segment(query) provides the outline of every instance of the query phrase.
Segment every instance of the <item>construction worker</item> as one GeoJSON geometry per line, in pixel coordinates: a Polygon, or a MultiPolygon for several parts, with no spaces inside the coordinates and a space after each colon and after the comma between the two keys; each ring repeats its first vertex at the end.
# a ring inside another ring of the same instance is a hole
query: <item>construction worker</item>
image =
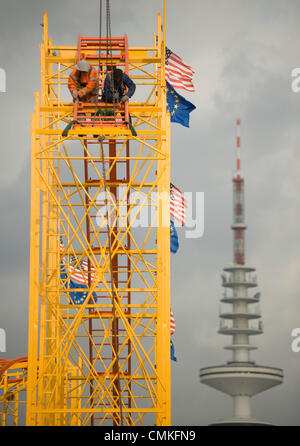
{"type": "Polygon", "coordinates": [[[104,83],[103,93],[102,97],[102,101],[108,103],[124,103],[130,99],[133,95],[136,89],[135,83],[130,79],[128,75],[124,73],[121,69],[114,67],[112,71],[107,74],[104,83]]]}
{"type": "Polygon", "coordinates": [[[81,102],[85,102],[98,103],[98,74],[97,70],[92,67],[86,60],[82,59],[78,63],[74,68],[68,79],[68,87],[71,93],[74,102],[77,100],[81,102]]]}

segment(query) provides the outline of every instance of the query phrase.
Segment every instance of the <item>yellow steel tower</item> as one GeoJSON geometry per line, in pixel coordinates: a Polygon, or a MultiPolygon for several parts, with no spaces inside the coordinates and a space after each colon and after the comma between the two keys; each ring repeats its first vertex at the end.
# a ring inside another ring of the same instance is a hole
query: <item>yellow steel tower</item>
{"type": "Polygon", "coordinates": [[[170,119],[166,107],[166,87],[164,73],[165,39],[162,35],[162,15],[158,14],[157,32],[153,36],[153,45],[148,47],[129,47],[127,36],[110,38],[79,37],[77,46],[54,45],[48,36],[47,14],[45,12],[43,26],[44,39],[41,48],[41,94],[35,92],[35,109],[31,121],[32,154],[31,159],[31,224],[29,332],[26,425],[170,425],[170,227],[169,200],[170,178],[170,119]],[[137,88],[135,96],[140,102],[132,102],[116,109],[114,115],[104,104],[72,104],[67,87],[68,75],[82,56],[97,68],[101,87],[109,63],[120,67],[135,81],[137,88]],[[78,121],[65,137],[61,132],[72,119],[78,121]],[[72,279],[76,276],[83,282],[81,286],[72,279]],[[136,134],[129,124],[130,117],[136,134]]]}

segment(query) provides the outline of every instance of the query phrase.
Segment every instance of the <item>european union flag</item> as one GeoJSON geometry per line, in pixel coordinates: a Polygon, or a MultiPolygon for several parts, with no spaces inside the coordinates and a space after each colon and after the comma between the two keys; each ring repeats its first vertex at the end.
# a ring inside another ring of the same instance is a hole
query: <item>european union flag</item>
{"type": "Polygon", "coordinates": [[[177,93],[173,87],[166,81],[167,89],[167,108],[170,112],[171,122],[176,122],[181,124],[186,127],[189,127],[189,114],[196,108],[193,104],[177,93]]]}
{"type": "Polygon", "coordinates": [[[174,223],[171,219],[170,224],[170,249],[172,253],[176,253],[178,251],[179,245],[178,237],[176,229],[174,225],[174,223]]]}
{"type": "Polygon", "coordinates": [[[175,352],[174,345],[171,339],[171,360],[176,361],[177,361],[177,358],[175,356],[175,352]]]}
{"type": "MultiPolygon", "coordinates": [[[[86,285],[76,283],[71,279],[70,278],[69,284],[69,288],[72,289],[77,289],[79,288],[86,289],[86,291],[70,291],[70,297],[74,304],[83,304],[87,297],[88,293],[88,291],[86,285]]],[[[95,303],[97,302],[97,298],[95,298],[96,294],[94,291],[92,295],[93,295],[95,303]]]]}

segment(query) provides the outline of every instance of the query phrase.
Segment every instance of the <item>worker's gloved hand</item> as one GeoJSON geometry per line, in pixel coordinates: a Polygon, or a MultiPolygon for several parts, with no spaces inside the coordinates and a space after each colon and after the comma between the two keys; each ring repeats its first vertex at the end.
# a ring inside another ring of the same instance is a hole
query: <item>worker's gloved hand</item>
{"type": "Polygon", "coordinates": [[[123,103],[127,101],[129,101],[129,97],[126,95],[125,95],[121,98],[121,102],[123,103]]]}
{"type": "Polygon", "coordinates": [[[77,99],[78,97],[78,91],[76,90],[74,90],[73,89],[72,94],[73,99],[77,99]]]}
{"type": "Polygon", "coordinates": [[[119,92],[114,92],[113,95],[115,102],[117,102],[118,104],[119,100],[119,92]]]}

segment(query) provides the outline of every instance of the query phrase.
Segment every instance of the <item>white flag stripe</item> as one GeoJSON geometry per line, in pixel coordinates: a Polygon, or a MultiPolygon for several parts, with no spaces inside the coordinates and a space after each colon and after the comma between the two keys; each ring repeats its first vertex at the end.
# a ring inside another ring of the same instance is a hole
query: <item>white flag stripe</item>
{"type": "Polygon", "coordinates": [[[173,59],[179,63],[187,68],[194,73],[195,72],[193,68],[184,63],[180,56],[179,56],[173,52],[172,52],[170,56],[170,59],[173,59]]]}
{"type": "Polygon", "coordinates": [[[172,196],[177,200],[181,200],[184,204],[186,208],[187,206],[187,200],[181,191],[177,188],[171,183],[171,199],[172,201],[172,196]]]}
{"type": "Polygon", "coordinates": [[[166,80],[175,88],[179,86],[180,84],[180,87],[189,91],[191,90],[195,90],[192,82],[186,82],[176,77],[173,77],[167,74],[166,76],[166,80]]]}
{"type": "Polygon", "coordinates": [[[185,214],[181,212],[174,209],[170,209],[170,214],[174,216],[176,215],[178,217],[183,220],[185,220],[185,214]]]}
{"type": "MultiPolygon", "coordinates": [[[[73,268],[75,267],[70,266],[69,269],[70,274],[71,272],[70,278],[74,280],[79,283],[84,284],[88,284],[88,273],[84,272],[81,272],[80,270],[73,268]]],[[[93,281],[95,277],[95,274],[91,274],[91,280],[93,281]]]]}
{"type": "Polygon", "coordinates": [[[176,219],[180,222],[184,224],[185,222],[185,217],[177,213],[170,212],[171,216],[176,219]]]}
{"type": "Polygon", "coordinates": [[[176,219],[182,223],[182,227],[184,225],[185,221],[183,218],[178,215],[171,212],[170,214],[176,219]]]}
{"type": "Polygon", "coordinates": [[[182,199],[174,198],[172,199],[171,197],[170,203],[173,203],[177,205],[175,206],[179,206],[185,209],[187,208],[187,206],[186,202],[181,200],[182,199]]]}
{"type": "Polygon", "coordinates": [[[185,215],[185,208],[182,206],[177,206],[172,203],[170,203],[170,209],[176,210],[177,211],[184,215],[185,215]]]}
{"type": "Polygon", "coordinates": [[[176,203],[177,205],[181,205],[182,207],[187,208],[187,202],[181,198],[176,196],[171,198],[170,197],[170,201],[176,203]]]}
{"type": "Polygon", "coordinates": [[[183,75],[178,71],[171,68],[167,71],[166,76],[174,80],[175,81],[180,81],[188,86],[192,85],[193,87],[192,79],[187,76],[183,75]]]}
{"type": "Polygon", "coordinates": [[[188,87],[181,82],[178,82],[173,80],[166,76],[167,81],[175,88],[180,88],[190,92],[195,92],[195,91],[194,87],[188,87]]]}
{"type": "Polygon", "coordinates": [[[187,207],[187,203],[186,202],[183,198],[178,196],[173,192],[173,197],[170,198],[171,202],[174,202],[178,204],[179,205],[181,205],[186,208],[187,207]]]}
{"type": "Polygon", "coordinates": [[[169,61],[168,66],[168,70],[167,70],[169,74],[171,73],[178,77],[182,77],[183,79],[191,81],[193,76],[193,74],[192,74],[184,69],[183,69],[177,65],[171,62],[171,64],[169,61]]]}
{"type": "Polygon", "coordinates": [[[185,222],[185,210],[187,206],[187,204],[184,196],[182,193],[174,184],[170,183],[170,215],[181,222],[183,226],[185,222]]]}
{"type": "Polygon", "coordinates": [[[186,89],[194,89],[194,86],[192,82],[190,81],[183,80],[179,77],[178,76],[174,76],[170,73],[166,73],[166,79],[174,88],[180,84],[181,85],[186,89]]]}
{"type": "Polygon", "coordinates": [[[166,48],[166,55],[165,76],[168,81],[173,87],[177,88],[181,88],[187,91],[194,92],[195,90],[192,82],[192,78],[195,71],[190,66],[186,65],[183,61],[177,54],[173,53],[170,49],[166,48]]]}
{"type": "Polygon", "coordinates": [[[177,197],[180,197],[183,201],[187,201],[183,193],[173,185],[171,183],[171,190],[173,195],[177,197]]]}
{"type": "Polygon", "coordinates": [[[170,213],[174,214],[179,216],[180,218],[185,219],[185,213],[181,211],[176,209],[177,208],[170,208],[170,213]]]}
{"type": "Polygon", "coordinates": [[[85,284],[88,281],[85,281],[84,275],[79,272],[77,271],[79,270],[75,270],[71,268],[69,270],[70,274],[71,272],[70,278],[75,280],[81,283],[85,284]]]}
{"type": "Polygon", "coordinates": [[[170,207],[170,212],[172,212],[172,213],[180,215],[183,218],[185,218],[185,212],[180,209],[174,208],[175,207],[170,207]]]}
{"type": "Polygon", "coordinates": [[[194,87],[188,87],[181,82],[173,79],[174,78],[170,78],[167,74],[166,77],[166,78],[169,83],[175,88],[180,88],[190,92],[194,92],[195,91],[194,87]]]}
{"type": "MultiPolygon", "coordinates": [[[[81,262],[82,268],[86,271],[88,271],[88,261],[84,260],[81,262]]],[[[95,269],[92,265],[90,270],[91,272],[95,271],[95,269]]]]}
{"type": "Polygon", "coordinates": [[[180,209],[176,207],[172,206],[170,206],[170,211],[174,213],[179,213],[177,214],[182,216],[182,218],[185,218],[185,214],[186,216],[184,209],[180,209]]]}
{"type": "Polygon", "coordinates": [[[170,333],[171,335],[175,333],[175,328],[176,328],[174,316],[173,312],[171,310],[170,315],[170,333]]]}
{"type": "Polygon", "coordinates": [[[178,189],[172,182],[170,185],[172,189],[182,196],[183,198],[184,196],[184,194],[179,190],[181,189],[178,189]]]}
{"type": "Polygon", "coordinates": [[[168,61],[168,65],[170,65],[176,67],[177,67],[188,74],[188,76],[192,77],[194,73],[195,73],[193,69],[182,62],[183,61],[175,57],[174,53],[169,57],[168,61]]]}
{"type": "Polygon", "coordinates": [[[70,275],[70,279],[75,281],[75,282],[80,284],[87,285],[87,281],[84,280],[82,275],[79,275],[75,273],[73,273],[70,275]]]}
{"type": "Polygon", "coordinates": [[[174,83],[173,87],[176,88],[180,88],[186,91],[191,92],[195,92],[195,89],[185,87],[183,84],[177,83],[179,84],[175,83],[174,83]]]}

